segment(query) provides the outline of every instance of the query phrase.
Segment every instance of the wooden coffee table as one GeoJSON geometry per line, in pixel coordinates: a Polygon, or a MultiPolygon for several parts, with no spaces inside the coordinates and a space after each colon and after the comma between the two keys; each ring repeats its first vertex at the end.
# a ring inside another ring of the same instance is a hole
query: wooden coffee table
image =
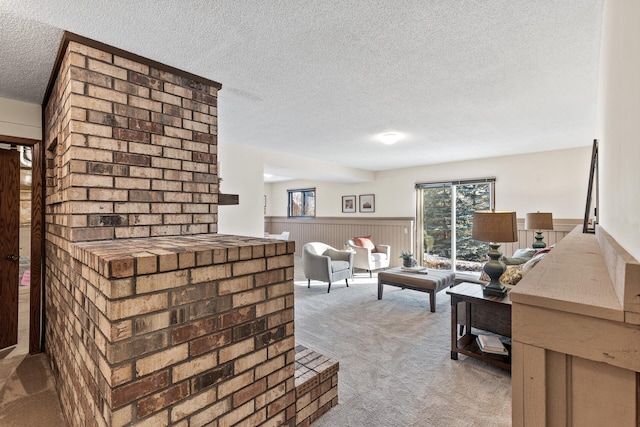
{"type": "Polygon", "coordinates": [[[430,311],[435,313],[436,307],[435,294],[441,290],[454,284],[455,273],[447,270],[441,270],[427,269],[426,273],[406,271],[399,267],[395,267],[378,273],[378,300],[382,299],[383,291],[383,285],[389,285],[429,293],[430,303],[430,311]]]}
{"type": "Polygon", "coordinates": [[[473,358],[478,359],[510,371],[511,367],[511,301],[508,294],[503,298],[483,295],[483,285],[466,282],[462,282],[446,292],[451,296],[451,359],[457,360],[460,353],[473,358]],[[479,348],[476,342],[477,335],[471,332],[474,325],[473,312],[477,313],[481,310],[483,314],[482,330],[498,335],[509,352],[507,356],[483,353],[479,348]],[[459,319],[458,306],[463,305],[465,312],[464,332],[458,333],[459,319]],[[490,321],[487,317],[496,319],[494,324],[490,321]]]}

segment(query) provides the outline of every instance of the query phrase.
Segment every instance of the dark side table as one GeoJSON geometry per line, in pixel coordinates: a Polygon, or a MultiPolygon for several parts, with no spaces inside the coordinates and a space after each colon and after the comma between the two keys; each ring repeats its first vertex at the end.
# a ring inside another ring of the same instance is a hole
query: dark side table
{"type": "Polygon", "coordinates": [[[463,282],[446,291],[451,297],[451,359],[457,360],[459,353],[494,365],[510,371],[511,367],[511,301],[508,294],[503,298],[483,295],[483,286],[475,283],[463,282]],[[480,312],[483,318],[481,330],[498,335],[509,352],[509,355],[498,355],[482,352],[479,348],[476,341],[477,335],[472,332],[477,331],[473,316],[480,316],[480,312]],[[459,332],[459,328],[462,308],[464,312],[464,331],[459,332]],[[491,317],[495,318],[495,324],[491,322],[491,317]]]}

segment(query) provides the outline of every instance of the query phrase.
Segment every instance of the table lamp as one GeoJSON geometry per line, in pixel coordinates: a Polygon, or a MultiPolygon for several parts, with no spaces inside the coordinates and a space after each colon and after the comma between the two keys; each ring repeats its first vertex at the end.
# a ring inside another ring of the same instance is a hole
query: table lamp
{"type": "Polygon", "coordinates": [[[483,267],[484,272],[489,276],[491,280],[485,287],[483,291],[484,295],[502,297],[506,296],[507,290],[499,281],[500,277],[504,272],[506,267],[504,263],[499,260],[502,254],[499,250],[500,243],[505,242],[514,242],[518,241],[516,212],[512,211],[475,211],[473,217],[472,238],[480,241],[489,242],[489,248],[488,255],[490,259],[483,267]]]}
{"type": "Polygon", "coordinates": [[[525,224],[524,228],[527,230],[536,230],[536,235],[535,237],[536,241],[531,245],[535,249],[543,249],[547,246],[545,242],[543,242],[542,230],[553,230],[553,224],[552,213],[537,212],[533,213],[527,213],[525,217],[525,224]]]}

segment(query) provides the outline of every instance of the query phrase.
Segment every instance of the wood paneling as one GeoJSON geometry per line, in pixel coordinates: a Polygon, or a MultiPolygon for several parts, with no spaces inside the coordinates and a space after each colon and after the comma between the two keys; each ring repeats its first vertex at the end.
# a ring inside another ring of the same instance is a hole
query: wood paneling
{"type": "Polygon", "coordinates": [[[635,371],[640,371],[640,328],[619,322],[572,313],[562,312],[562,305],[554,305],[554,310],[519,304],[513,307],[512,328],[517,330],[517,340],[533,345],[566,354],[572,354],[587,359],[603,362],[623,368],[635,371]],[[562,325],[562,332],[558,332],[558,325],[562,325]]]}
{"type": "MultiPolygon", "coordinates": [[[[391,266],[396,266],[402,263],[397,259],[402,251],[415,251],[414,241],[415,223],[414,218],[353,218],[328,217],[304,219],[281,217],[265,217],[265,231],[276,235],[284,231],[290,231],[290,240],[296,241],[296,255],[300,256],[302,247],[306,242],[319,241],[341,249],[346,241],[355,236],[364,236],[371,235],[375,243],[391,245],[391,266]]],[[[524,221],[519,219],[519,242],[501,244],[500,251],[507,256],[511,256],[516,249],[530,247],[535,240],[535,232],[531,230],[523,230],[524,221]]],[[[580,220],[560,220],[554,223],[554,230],[543,232],[545,242],[549,246],[558,242],[576,226],[580,224],[580,220]]]]}
{"type": "Polygon", "coordinates": [[[0,192],[1,196],[0,209],[0,234],[2,238],[0,242],[0,349],[17,344],[18,337],[18,297],[19,275],[19,213],[20,209],[19,200],[19,191],[20,187],[19,176],[19,153],[15,150],[0,149],[0,192]]]}
{"type": "Polygon", "coordinates": [[[42,268],[44,249],[44,242],[43,226],[44,222],[43,205],[43,180],[44,168],[42,146],[42,141],[4,135],[0,135],[0,142],[11,143],[27,146],[31,146],[33,150],[32,159],[31,229],[30,288],[30,295],[29,350],[30,354],[39,353],[43,347],[43,336],[41,332],[44,321],[41,308],[43,304],[42,268]]]}
{"type": "Polygon", "coordinates": [[[621,426],[636,427],[637,396],[636,391],[638,384],[636,372],[623,369],[600,362],[551,351],[535,346],[515,342],[513,347],[515,364],[512,373],[512,384],[514,388],[513,415],[512,423],[514,427],[591,426],[621,426]]]}
{"type": "Polygon", "coordinates": [[[44,340],[42,336],[43,315],[42,306],[44,305],[43,298],[43,284],[44,236],[44,186],[43,188],[44,163],[43,142],[33,145],[32,166],[32,196],[31,250],[30,309],[30,321],[29,350],[30,354],[38,353],[42,350],[44,340]]]}
{"type": "Polygon", "coordinates": [[[219,193],[218,196],[218,205],[238,205],[239,203],[239,195],[235,194],[227,194],[219,193]]]}
{"type": "Polygon", "coordinates": [[[613,284],[618,299],[622,302],[625,313],[625,321],[629,323],[640,324],[640,263],[636,260],[628,253],[607,233],[600,227],[596,227],[596,237],[605,260],[609,276],[613,284]]]}
{"type": "MultiPolygon", "coordinates": [[[[580,220],[563,219],[555,220],[554,218],[554,230],[547,230],[542,232],[543,240],[547,245],[548,247],[557,243],[576,227],[576,226],[582,224],[580,220]]],[[[535,242],[535,236],[536,234],[534,230],[528,230],[524,229],[524,219],[518,219],[518,241],[511,243],[503,243],[500,247],[500,252],[504,255],[510,257],[516,249],[525,248],[531,248],[533,243],[535,242]]]]}
{"type": "Polygon", "coordinates": [[[572,424],[568,422],[570,415],[567,408],[568,385],[571,381],[571,362],[572,358],[565,354],[552,351],[546,351],[545,356],[546,365],[545,374],[547,411],[546,418],[546,427],[564,427],[572,424]]]}
{"type": "MultiPolygon", "coordinates": [[[[640,427],[640,326],[627,321],[622,303],[624,291],[617,296],[606,264],[629,256],[603,256],[594,235],[581,233],[582,226],[577,226],[511,291],[512,309],[513,368],[512,389],[514,426],[558,426],[607,425],[640,427]],[[545,414],[542,420],[537,414],[545,414]]],[[[629,271],[621,267],[615,271],[629,271]]]]}
{"type": "Polygon", "coordinates": [[[636,383],[636,372],[615,367],[607,364],[581,358],[573,357],[572,362],[571,381],[569,390],[572,425],[577,426],[598,426],[637,427],[636,421],[637,401],[635,397],[636,383]]]}
{"type": "Polygon", "coordinates": [[[289,240],[293,240],[297,243],[295,255],[301,256],[302,246],[308,242],[319,241],[330,245],[338,249],[342,249],[343,245],[350,239],[356,236],[371,236],[375,244],[387,244],[391,246],[391,266],[401,266],[400,253],[404,251],[413,251],[413,239],[415,223],[413,218],[349,218],[329,217],[306,219],[293,219],[285,217],[266,217],[265,222],[265,231],[275,235],[285,231],[290,231],[289,240]]]}
{"type": "Polygon", "coordinates": [[[32,146],[39,141],[27,138],[18,137],[6,135],[0,135],[0,141],[4,143],[16,144],[17,145],[32,146]]]}
{"type": "Polygon", "coordinates": [[[522,360],[524,365],[524,379],[523,383],[526,397],[528,398],[524,400],[524,415],[525,425],[530,426],[537,426],[544,427],[546,418],[545,391],[546,373],[544,355],[544,349],[538,348],[531,346],[525,346],[522,360]]]}
{"type": "MultiPolygon", "coordinates": [[[[512,364],[511,368],[512,386],[512,390],[524,390],[524,365],[523,361],[524,353],[524,345],[521,343],[516,341],[512,341],[511,353],[511,360],[512,364]]],[[[520,427],[524,426],[524,408],[525,404],[524,399],[524,394],[520,393],[512,396],[512,427],[520,427]]]]}

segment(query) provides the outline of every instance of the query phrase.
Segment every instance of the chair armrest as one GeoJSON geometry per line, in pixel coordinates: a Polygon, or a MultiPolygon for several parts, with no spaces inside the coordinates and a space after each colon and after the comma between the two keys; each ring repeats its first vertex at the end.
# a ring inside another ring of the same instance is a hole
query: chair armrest
{"type": "Polygon", "coordinates": [[[338,250],[332,249],[328,249],[323,253],[327,255],[332,259],[330,260],[335,260],[348,261],[351,265],[353,262],[353,256],[354,256],[353,252],[349,251],[338,250]]]}
{"type": "Polygon", "coordinates": [[[311,279],[318,280],[330,281],[331,275],[331,258],[328,256],[309,253],[303,253],[303,268],[306,277],[311,279]]]}
{"type": "Polygon", "coordinates": [[[387,256],[387,258],[389,258],[391,249],[390,250],[390,245],[376,245],[376,251],[381,253],[385,253],[387,256]]]}
{"type": "Polygon", "coordinates": [[[354,256],[354,261],[356,265],[368,265],[371,257],[371,253],[370,249],[353,245],[349,246],[355,251],[354,256]]]}

